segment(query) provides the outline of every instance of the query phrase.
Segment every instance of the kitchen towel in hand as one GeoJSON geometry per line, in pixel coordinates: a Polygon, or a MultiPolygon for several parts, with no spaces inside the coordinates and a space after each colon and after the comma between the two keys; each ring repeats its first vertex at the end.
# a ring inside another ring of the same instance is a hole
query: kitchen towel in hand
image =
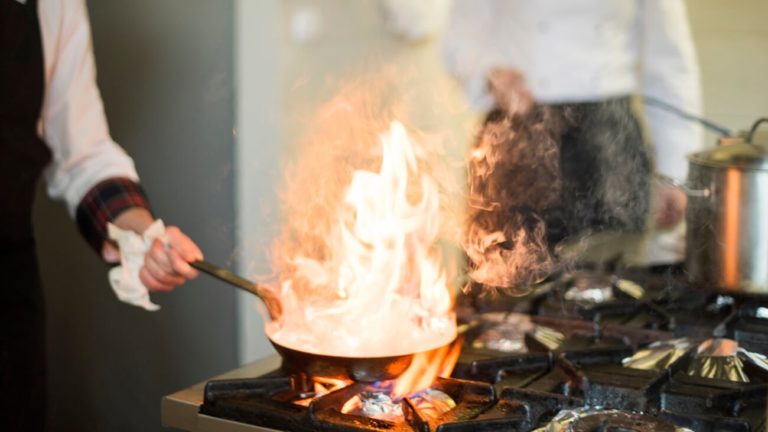
{"type": "Polygon", "coordinates": [[[139,273],[144,261],[144,256],[156,238],[165,241],[165,225],[159,218],[141,235],[129,230],[123,230],[110,223],[108,225],[108,232],[109,238],[117,242],[120,252],[120,265],[110,270],[109,279],[111,285],[119,300],[129,304],[141,307],[148,311],[157,311],[161,307],[151,302],[148,290],[140,280],[139,273]]]}

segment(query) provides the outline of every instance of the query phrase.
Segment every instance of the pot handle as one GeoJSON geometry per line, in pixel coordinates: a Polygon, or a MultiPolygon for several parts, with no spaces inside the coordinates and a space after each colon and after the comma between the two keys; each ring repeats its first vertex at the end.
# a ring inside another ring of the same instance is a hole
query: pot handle
{"type": "Polygon", "coordinates": [[[753,124],[746,138],[746,141],[751,144],[753,144],[753,139],[756,132],[761,123],[768,123],[768,117],[764,117],[759,119],[753,124]]]}
{"type": "Polygon", "coordinates": [[[683,192],[689,197],[695,197],[706,198],[710,196],[711,192],[709,188],[699,189],[695,189],[691,188],[688,184],[677,180],[668,176],[657,173],[654,174],[655,179],[661,183],[673,186],[677,188],[683,192]]]}

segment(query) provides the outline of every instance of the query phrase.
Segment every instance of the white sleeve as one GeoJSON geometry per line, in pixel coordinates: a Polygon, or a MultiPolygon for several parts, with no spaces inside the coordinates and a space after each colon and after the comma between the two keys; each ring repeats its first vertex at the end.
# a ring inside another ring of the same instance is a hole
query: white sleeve
{"type": "Polygon", "coordinates": [[[96,83],[96,74],[88,16],[84,0],[40,0],[38,7],[46,68],[46,89],[40,123],[41,135],[53,153],[53,159],[45,174],[48,184],[48,193],[52,198],[64,200],[72,216],[84,195],[99,182],[108,178],[121,177],[139,181],[132,159],[111,139],[99,90],[96,83]]]}
{"type": "Polygon", "coordinates": [[[506,63],[499,58],[500,54],[494,42],[490,40],[491,27],[491,15],[493,11],[488,2],[479,2],[475,0],[456,0],[451,11],[448,25],[443,37],[441,50],[443,61],[447,70],[462,86],[464,95],[468,103],[475,109],[481,112],[489,111],[493,108],[495,103],[488,87],[488,74],[492,68],[501,66],[506,63]]]}
{"type": "MultiPolygon", "coordinates": [[[[642,86],[642,95],[657,99],[693,115],[701,115],[702,107],[700,81],[695,49],[690,31],[684,0],[641,0],[640,30],[642,86]]],[[[686,155],[702,147],[702,130],[698,124],[657,107],[645,105],[645,115],[651,137],[655,149],[657,172],[681,180],[686,179],[688,166],[686,159],[686,155]]]]}

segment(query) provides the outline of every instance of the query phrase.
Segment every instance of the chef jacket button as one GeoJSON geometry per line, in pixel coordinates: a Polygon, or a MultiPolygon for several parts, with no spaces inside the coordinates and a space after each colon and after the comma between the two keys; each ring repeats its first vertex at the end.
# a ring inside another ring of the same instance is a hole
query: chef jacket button
{"type": "Polygon", "coordinates": [[[536,27],[539,33],[544,34],[548,33],[550,27],[548,22],[544,21],[538,21],[536,27]]]}

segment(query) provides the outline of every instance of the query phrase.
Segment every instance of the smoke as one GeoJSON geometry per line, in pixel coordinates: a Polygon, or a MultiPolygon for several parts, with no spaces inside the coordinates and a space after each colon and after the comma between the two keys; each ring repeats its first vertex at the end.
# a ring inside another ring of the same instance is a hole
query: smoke
{"type": "Polygon", "coordinates": [[[465,226],[464,246],[470,260],[469,277],[487,286],[502,288],[512,294],[522,294],[532,284],[548,274],[552,269],[555,262],[546,238],[546,223],[541,214],[552,206],[560,195],[562,187],[558,141],[560,121],[552,116],[549,108],[518,105],[524,108],[510,114],[495,112],[490,115],[475,146],[471,149],[468,159],[469,202],[468,217],[465,226]]]}
{"type": "MultiPolygon", "coordinates": [[[[329,261],[337,251],[328,241],[328,234],[339,226],[338,214],[346,214],[344,196],[355,172],[360,170],[377,171],[382,161],[380,134],[389,129],[392,121],[397,120],[405,125],[409,135],[419,144],[415,150],[418,164],[416,170],[433,179],[438,179],[440,214],[445,216],[437,226],[441,249],[448,249],[460,243],[461,220],[464,213],[463,203],[455,198],[464,194],[452,163],[456,162],[447,149],[451,144],[446,136],[424,133],[408,122],[412,110],[409,98],[397,90],[406,78],[397,75],[390,69],[339,85],[335,95],[320,107],[307,122],[307,131],[297,143],[296,156],[283,167],[284,174],[279,194],[281,209],[281,234],[273,249],[273,269],[278,274],[296,276],[295,257],[309,257],[317,261],[329,261]]],[[[294,280],[294,288],[300,295],[323,296],[337,294],[332,290],[319,290],[299,281],[294,280]]],[[[408,184],[408,192],[411,199],[417,201],[421,192],[421,184],[408,184]]],[[[457,279],[458,265],[447,260],[444,264],[449,268],[449,280],[457,279]]]]}
{"type": "Polygon", "coordinates": [[[645,228],[649,206],[649,179],[650,163],[639,126],[632,112],[629,99],[622,98],[600,102],[553,105],[525,103],[525,92],[512,99],[507,111],[496,111],[490,114],[468,158],[469,206],[463,242],[469,258],[469,277],[493,290],[500,289],[512,295],[525,295],[530,286],[556,271],[583,259],[591,234],[602,231],[639,232],[645,228]]]}
{"type": "Polygon", "coordinates": [[[421,133],[404,123],[406,102],[397,92],[391,75],[381,74],[345,85],[333,98],[319,109],[308,126],[308,135],[298,143],[296,158],[288,168],[281,193],[282,213],[282,231],[274,254],[284,314],[281,321],[268,323],[267,332],[273,341],[302,351],[350,357],[376,357],[430,350],[449,342],[457,336],[453,309],[454,293],[451,284],[459,267],[446,265],[443,239],[457,238],[457,195],[448,192],[455,180],[444,160],[441,137],[421,133]]]}

